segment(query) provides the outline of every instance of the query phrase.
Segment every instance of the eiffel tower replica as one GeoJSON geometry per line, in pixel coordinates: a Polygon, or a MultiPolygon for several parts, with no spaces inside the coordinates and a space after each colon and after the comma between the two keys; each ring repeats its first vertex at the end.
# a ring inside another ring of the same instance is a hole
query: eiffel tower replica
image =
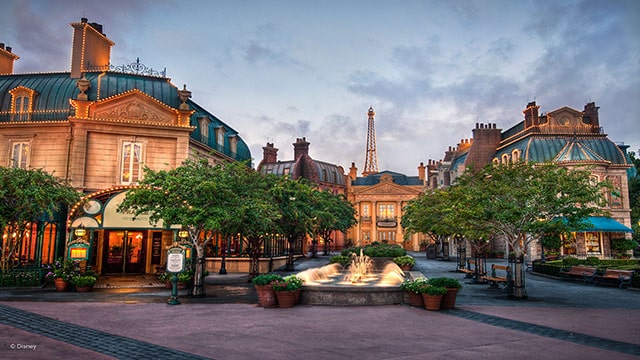
{"type": "Polygon", "coordinates": [[[367,175],[378,173],[378,163],[376,149],[376,139],[374,121],[375,113],[371,105],[368,111],[368,126],[366,146],[366,154],[364,168],[362,174],[364,176],[369,176],[367,175]]]}

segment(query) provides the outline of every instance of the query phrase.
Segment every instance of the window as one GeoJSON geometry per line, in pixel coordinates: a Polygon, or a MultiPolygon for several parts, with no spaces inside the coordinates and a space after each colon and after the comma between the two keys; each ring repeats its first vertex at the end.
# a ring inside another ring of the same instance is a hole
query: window
{"type": "Polygon", "coordinates": [[[381,204],[380,203],[379,208],[378,218],[383,221],[386,220],[391,220],[395,219],[395,208],[393,204],[381,204]]]}
{"type": "Polygon", "coordinates": [[[224,138],[225,132],[224,128],[220,126],[221,127],[216,128],[216,141],[219,149],[221,149],[223,148],[225,143],[224,138]]]}
{"type": "Polygon", "coordinates": [[[27,169],[29,165],[30,146],[29,142],[16,142],[12,143],[10,163],[9,166],[18,168],[27,169]]]}
{"type": "Polygon", "coordinates": [[[586,251],[587,255],[592,254],[601,254],[601,247],[600,240],[598,234],[599,233],[592,232],[589,232],[585,233],[585,241],[586,251]]]}
{"type": "Polygon", "coordinates": [[[509,155],[507,154],[503,154],[501,158],[502,162],[502,164],[508,164],[509,162],[509,155]]]}
{"type": "Polygon", "coordinates": [[[362,204],[361,207],[362,211],[362,215],[363,217],[366,216],[366,217],[370,216],[369,205],[370,204],[362,204]]]}
{"type": "Polygon", "coordinates": [[[122,149],[122,160],[120,182],[122,184],[131,184],[136,183],[140,180],[142,173],[142,160],[143,144],[136,142],[124,142],[122,149]]]}
{"type": "Polygon", "coordinates": [[[514,163],[519,161],[521,152],[519,149],[514,149],[512,152],[512,160],[514,163]]]}
{"type": "Polygon", "coordinates": [[[27,121],[31,119],[31,115],[32,109],[33,98],[36,93],[34,90],[27,88],[23,86],[19,86],[9,91],[12,97],[11,107],[11,111],[13,114],[12,121],[27,121]]]}
{"type": "Polygon", "coordinates": [[[380,231],[378,234],[378,241],[382,242],[383,243],[390,243],[395,242],[395,238],[396,233],[393,231],[380,231]]]}

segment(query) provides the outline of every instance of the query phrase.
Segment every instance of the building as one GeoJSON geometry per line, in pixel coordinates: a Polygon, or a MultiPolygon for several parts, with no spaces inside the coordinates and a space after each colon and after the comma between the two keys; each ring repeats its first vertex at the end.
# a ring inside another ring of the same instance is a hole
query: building
{"type": "MultiPolygon", "coordinates": [[[[347,189],[347,179],[342,166],[337,165],[313,159],[309,154],[309,143],[304,136],[303,138],[297,138],[295,143],[293,143],[294,151],[294,160],[278,160],[278,149],[274,147],[274,143],[267,143],[263,150],[263,158],[257,167],[257,171],[264,174],[273,174],[279,176],[287,176],[294,180],[304,178],[317,185],[319,190],[324,191],[329,191],[337,195],[346,195],[347,189]]],[[[344,245],[344,234],[340,232],[335,232],[331,237],[331,242],[327,245],[327,249],[342,249],[344,245]]],[[[318,244],[321,249],[325,249],[324,239],[318,239],[318,244]]],[[[309,244],[303,244],[303,252],[306,252],[306,247],[309,244]]]]}
{"type": "Polygon", "coordinates": [[[421,163],[418,169],[418,176],[409,176],[391,171],[378,171],[374,121],[375,115],[374,109],[370,107],[367,113],[368,121],[367,143],[364,170],[361,177],[356,176],[358,171],[354,163],[351,164],[347,191],[347,198],[355,207],[359,223],[349,230],[347,234],[348,241],[354,245],[362,246],[375,242],[397,244],[407,249],[417,251],[427,238],[425,234],[415,234],[406,240],[401,221],[403,208],[408,201],[415,198],[424,191],[426,178],[426,167],[421,163]]]}
{"type": "MultiPolygon", "coordinates": [[[[611,141],[600,125],[598,108],[593,102],[586,104],[582,112],[565,106],[543,114],[539,114],[539,106],[534,102],[529,102],[523,112],[524,119],[505,131],[492,124],[476,124],[472,138],[461,140],[456,147],[449,147],[441,161],[429,163],[438,165],[429,173],[429,183],[438,187],[450,186],[466,169],[477,170],[489,163],[500,164],[521,161],[537,163],[544,162],[553,162],[568,168],[590,166],[593,179],[597,181],[610,180],[616,189],[607,194],[608,206],[612,219],[593,217],[589,219],[595,226],[588,231],[574,232],[561,249],[561,255],[592,256],[607,258],[612,255],[610,244],[611,240],[622,237],[631,232],[630,205],[628,197],[628,179],[636,172],[626,152],[627,146],[618,145],[611,141]]],[[[491,244],[493,249],[507,255],[509,250],[504,242],[498,241],[491,244]]],[[[527,250],[531,259],[539,258],[541,249],[537,246],[527,250]]]]}
{"type": "Polygon", "coordinates": [[[72,24],[71,64],[70,71],[16,74],[13,70],[14,62],[20,58],[10,48],[0,44],[0,135],[3,140],[0,155],[0,165],[28,168],[39,168],[68,180],[85,198],[70,209],[69,213],[52,222],[34,222],[32,234],[25,234],[20,262],[25,266],[51,262],[55,257],[64,256],[67,242],[79,240],[89,242],[88,264],[101,273],[153,273],[158,265],[164,263],[165,249],[176,237],[177,229],[166,229],[162,223],[152,224],[142,216],[133,220],[129,214],[116,212],[125,190],[136,185],[142,177],[145,166],[157,171],[178,167],[185,159],[206,158],[211,164],[251,160],[250,150],[236,130],[193,101],[186,85],[178,87],[162,72],[148,68],[138,60],[127,66],[114,67],[110,62],[111,48],[115,45],[103,32],[102,25],[83,19],[72,24]],[[83,227],[88,231],[79,239],[74,237],[74,229],[83,227]]]}

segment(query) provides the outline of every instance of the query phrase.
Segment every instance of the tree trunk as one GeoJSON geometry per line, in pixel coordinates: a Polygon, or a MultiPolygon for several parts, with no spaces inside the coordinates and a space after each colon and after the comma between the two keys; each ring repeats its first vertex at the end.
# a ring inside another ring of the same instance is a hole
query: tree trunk
{"type": "Polygon", "coordinates": [[[511,267],[511,274],[512,279],[508,279],[508,298],[516,300],[524,300],[528,299],[528,297],[525,286],[525,279],[524,256],[521,254],[517,254],[514,258],[510,258],[509,260],[511,267]]]}
{"type": "Polygon", "coordinates": [[[192,280],[192,285],[189,291],[188,296],[193,297],[206,297],[206,290],[204,278],[205,263],[204,254],[204,248],[200,245],[196,246],[197,254],[194,276],[192,280]]]}

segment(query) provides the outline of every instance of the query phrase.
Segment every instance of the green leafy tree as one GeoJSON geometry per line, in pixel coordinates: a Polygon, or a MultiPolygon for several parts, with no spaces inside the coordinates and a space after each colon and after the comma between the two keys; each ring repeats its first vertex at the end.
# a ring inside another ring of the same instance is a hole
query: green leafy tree
{"type": "Polygon", "coordinates": [[[150,220],[154,222],[163,221],[167,228],[173,225],[180,225],[188,231],[190,243],[196,251],[196,265],[192,291],[193,296],[202,297],[206,296],[204,284],[204,266],[205,246],[214,239],[233,214],[229,209],[236,204],[235,194],[224,171],[225,167],[221,165],[211,166],[204,160],[195,161],[187,160],[181,166],[174,169],[156,171],[146,168],[144,178],[140,183],[139,187],[128,190],[126,197],[119,208],[120,211],[129,210],[134,211],[134,217],[143,214],[149,214],[150,220]]]}
{"type": "Polygon", "coordinates": [[[278,177],[270,192],[273,200],[277,206],[281,215],[277,223],[277,232],[286,236],[289,244],[289,251],[286,268],[289,272],[294,270],[293,258],[294,244],[300,241],[304,236],[313,234],[313,220],[314,216],[313,199],[315,189],[306,179],[292,180],[286,176],[282,177],[278,177]]]}
{"type": "MultiPolygon", "coordinates": [[[[323,191],[314,191],[313,198],[313,232],[324,238],[324,254],[328,256],[330,239],[331,234],[336,231],[345,232],[357,223],[355,216],[356,212],[352,205],[344,196],[334,194],[327,190],[323,191]]],[[[315,236],[312,241],[314,242],[312,258],[317,256],[317,241],[315,236]]]]}
{"type": "Polygon", "coordinates": [[[8,236],[2,240],[2,247],[0,251],[0,270],[4,270],[12,267],[14,260],[19,254],[24,236],[30,223],[44,216],[49,218],[53,217],[54,212],[61,211],[68,206],[80,200],[80,195],[67,181],[57,178],[41,169],[33,169],[29,170],[10,167],[0,167],[0,227],[8,236]]]}
{"type": "Polygon", "coordinates": [[[587,168],[576,168],[570,169],[553,164],[531,164],[522,162],[496,166],[490,165],[477,172],[467,172],[457,179],[456,187],[460,187],[470,195],[467,216],[471,216],[475,222],[487,230],[505,239],[515,253],[514,284],[511,288],[510,298],[521,299],[527,297],[524,282],[523,254],[532,242],[538,241],[546,233],[562,233],[589,228],[588,224],[584,221],[588,216],[596,214],[606,214],[601,210],[605,203],[604,192],[610,187],[606,182],[594,183],[587,168]]]}

